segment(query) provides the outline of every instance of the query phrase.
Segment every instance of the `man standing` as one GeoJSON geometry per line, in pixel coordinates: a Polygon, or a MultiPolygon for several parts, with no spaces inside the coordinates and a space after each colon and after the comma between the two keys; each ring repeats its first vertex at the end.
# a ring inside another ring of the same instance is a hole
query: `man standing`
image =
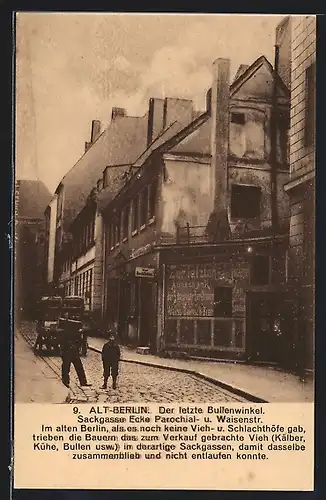
{"type": "Polygon", "coordinates": [[[110,330],[108,341],[103,345],[102,352],[103,371],[103,375],[104,381],[101,389],[107,389],[107,383],[108,379],[112,374],[113,384],[112,386],[115,391],[116,387],[116,384],[118,373],[120,357],[120,348],[116,340],[116,335],[110,330]]]}
{"type": "Polygon", "coordinates": [[[92,385],[88,383],[82,362],[80,358],[81,338],[81,332],[82,323],[78,321],[68,319],[66,314],[64,319],[60,320],[59,324],[61,331],[61,345],[62,367],[62,381],[65,386],[69,388],[70,382],[70,372],[71,364],[73,364],[75,368],[81,387],[90,386],[92,385]]]}

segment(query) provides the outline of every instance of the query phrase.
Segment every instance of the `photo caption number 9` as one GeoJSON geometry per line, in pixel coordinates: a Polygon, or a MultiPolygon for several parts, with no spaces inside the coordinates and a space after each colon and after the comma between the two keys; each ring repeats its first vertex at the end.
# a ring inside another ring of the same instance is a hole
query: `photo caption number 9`
{"type": "Polygon", "coordinates": [[[72,409],[74,414],[78,414],[79,412],[79,408],[75,406],[74,405],[73,409],[72,409]]]}

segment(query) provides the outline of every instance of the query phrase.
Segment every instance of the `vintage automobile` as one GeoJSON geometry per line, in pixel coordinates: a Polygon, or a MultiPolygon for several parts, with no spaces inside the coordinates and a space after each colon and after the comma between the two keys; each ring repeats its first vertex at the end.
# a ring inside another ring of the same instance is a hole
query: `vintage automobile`
{"type": "Polygon", "coordinates": [[[60,346],[60,333],[58,329],[59,319],[61,315],[62,302],[62,298],[58,296],[45,296],[40,299],[38,306],[38,319],[36,324],[37,338],[34,347],[34,352],[39,354],[44,351],[55,353],[57,352],[60,346]]]}
{"type": "Polygon", "coordinates": [[[88,346],[87,341],[88,330],[87,325],[85,321],[85,307],[84,298],[77,296],[67,296],[62,299],[61,316],[63,318],[80,322],[81,326],[80,328],[81,342],[80,354],[83,356],[87,356],[87,350],[88,346]]]}

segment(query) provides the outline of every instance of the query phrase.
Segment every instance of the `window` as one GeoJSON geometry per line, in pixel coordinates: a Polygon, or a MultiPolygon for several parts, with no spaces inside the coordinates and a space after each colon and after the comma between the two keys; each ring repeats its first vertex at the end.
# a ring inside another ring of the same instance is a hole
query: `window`
{"type": "Polygon", "coordinates": [[[216,317],[223,318],[232,317],[232,288],[230,287],[220,286],[222,287],[214,287],[214,316],[216,317]]]}
{"type": "Polygon", "coordinates": [[[140,226],[142,226],[146,224],[148,220],[148,189],[146,186],[141,193],[140,196],[140,226]]]}
{"type": "Polygon", "coordinates": [[[305,142],[305,146],[310,146],[314,144],[315,138],[315,94],[316,76],[316,72],[315,63],[314,63],[306,69],[306,94],[305,98],[306,102],[305,131],[305,137],[304,135],[305,142]]]}
{"type": "Polygon", "coordinates": [[[289,126],[290,128],[289,114],[286,112],[280,112],[278,120],[278,135],[279,157],[279,162],[283,164],[289,164],[289,126]]]}
{"type": "Polygon", "coordinates": [[[176,343],[177,341],[177,320],[169,319],[166,322],[165,330],[166,338],[167,343],[176,343]]]}
{"type": "Polygon", "coordinates": [[[139,198],[137,195],[136,197],[133,201],[133,205],[132,222],[132,231],[134,231],[138,229],[138,227],[139,219],[138,221],[139,215],[139,198]]]}
{"type": "Polygon", "coordinates": [[[123,239],[128,237],[128,233],[129,217],[129,206],[126,206],[123,211],[122,218],[122,237],[123,239]]]}
{"type": "Polygon", "coordinates": [[[107,187],[107,169],[105,169],[103,173],[103,188],[107,187]]]}
{"type": "Polygon", "coordinates": [[[192,320],[187,320],[184,319],[180,320],[180,343],[183,344],[194,344],[194,321],[192,320]]]}
{"type": "Polygon", "coordinates": [[[156,178],[152,183],[150,186],[149,199],[149,217],[150,219],[154,217],[155,216],[156,208],[157,197],[158,185],[158,178],[156,178]]]}
{"type": "Polygon", "coordinates": [[[231,123],[234,123],[240,125],[244,125],[245,123],[245,115],[244,113],[240,113],[235,112],[231,113],[231,123]]]}
{"type": "Polygon", "coordinates": [[[211,321],[209,320],[199,320],[201,321],[197,321],[197,343],[200,345],[210,345],[211,341],[211,321]]]}
{"type": "Polygon", "coordinates": [[[254,186],[236,185],[232,185],[231,192],[231,217],[236,218],[251,219],[259,216],[260,214],[261,188],[254,186]]]}
{"type": "Polygon", "coordinates": [[[232,321],[215,320],[214,323],[214,346],[218,346],[229,347],[232,345],[232,321]]]}
{"type": "Polygon", "coordinates": [[[116,218],[116,231],[117,239],[116,243],[119,243],[121,239],[121,214],[118,214],[116,218]]]}
{"type": "Polygon", "coordinates": [[[264,285],[268,285],[270,280],[270,259],[268,255],[256,255],[252,257],[250,271],[250,283],[253,285],[263,286],[264,285]]]}

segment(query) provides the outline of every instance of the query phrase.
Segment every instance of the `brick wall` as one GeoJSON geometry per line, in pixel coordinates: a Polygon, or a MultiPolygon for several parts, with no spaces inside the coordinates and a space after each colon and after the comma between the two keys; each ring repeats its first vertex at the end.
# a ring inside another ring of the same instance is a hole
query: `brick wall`
{"type": "Polygon", "coordinates": [[[314,145],[309,146],[305,146],[305,129],[306,107],[306,70],[312,63],[316,61],[316,18],[313,16],[292,16],[291,56],[292,60],[291,77],[291,119],[290,142],[290,152],[291,178],[300,176],[315,168],[314,161],[314,145]]]}
{"type": "Polygon", "coordinates": [[[289,271],[289,280],[296,288],[299,301],[299,333],[298,342],[299,364],[302,368],[313,369],[314,363],[314,256],[315,187],[314,183],[315,169],[315,145],[314,136],[315,124],[309,129],[313,131],[313,136],[307,141],[307,125],[310,121],[308,110],[308,101],[310,93],[308,89],[308,76],[307,71],[316,60],[316,16],[291,16],[291,111],[290,134],[290,185],[288,191],[291,209],[290,228],[289,271]]]}

